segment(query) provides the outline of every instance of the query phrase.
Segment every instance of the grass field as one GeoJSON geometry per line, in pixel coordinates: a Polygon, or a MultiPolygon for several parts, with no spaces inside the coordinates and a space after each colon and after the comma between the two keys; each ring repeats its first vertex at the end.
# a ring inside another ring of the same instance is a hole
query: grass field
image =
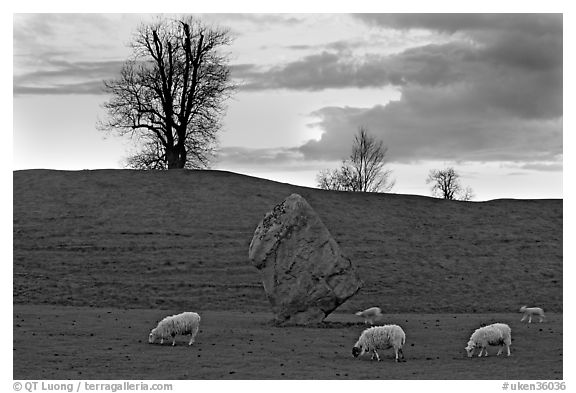
{"type": "Polygon", "coordinates": [[[14,338],[14,378],[23,379],[222,379],[378,379],[562,379],[562,200],[498,200],[480,203],[445,201],[420,196],[327,192],[218,171],[143,172],[122,170],[78,171],[14,171],[14,258],[13,262],[14,338]],[[265,213],[294,191],[302,195],[318,213],[346,255],[352,259],[366,285],[320,326],[280,328],[268,323],[272,317],[256,269],[249,264],[247,253],[252,234],[265,213]],[[389,317],[386,322],[401,324],[407,333],[406,363],[396,364],[388,351],[382,363],[351,358],[351,348],[364,327],[352,312],[378,304],[389,317]],[[177,347],[146,344],[148,332],[164,315],[185,310],[197,311],[204,317],[197,343],[189,349],[182,337],[177,347]],[[508,322],[514,332],[511,358],[467,359],[463,349],[471,332],[482,324],[497,321],[508,322]],[[520,325],[517,309],[524,304],[544,306],[550,319],[545,324],[520,325]]]}

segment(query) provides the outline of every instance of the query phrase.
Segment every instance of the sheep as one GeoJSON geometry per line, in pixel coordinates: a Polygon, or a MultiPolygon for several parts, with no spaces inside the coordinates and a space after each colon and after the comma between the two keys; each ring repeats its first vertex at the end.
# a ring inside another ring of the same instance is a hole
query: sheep
{"type": "Polygon", "coordinates": [[[166,317],[159,322],[156,328],[152,329],[149,335],[149,343],[152,344],[160,337],[160,344],[163,344],[165,338],[172,337],[172,346],[175,346],[175,337],[177,334],[186,335],[191,335],[188,345],[192,345],[199,329],[201,318],[196,312],[183,312],[183,313],[166,317]]]}
{"type": "Polygon", "coordinates": [[[373,352],[371,359],[375,357],[380,362],[380,358],[377,349],[383,349],[394,348],[396,362],[402,361],[406,361],[402,350],[406,337],[404,332],[400,326],[396,325],[385,325],[381,326],[376,326],[365,329],[362,333],[352,349],[352,355],[357,358],[367,352],[373,352]]]}
{"type": "Polygon", "coordinates": [[[479,328],[472,334],[468,343],[465,349],[468,357],[472,357],[474,352],[475,348],[481,348],[478,357],[482,356],[482,351],[486,352],[484,356],[488,356],[487,346],[492,345],[499,345],[500,347],[497,356],[501,354],[505,345],[507,349],[507,356],[510,356],[511,334],[511,329],[507,324],[501,323],[496,323],[479,328]]]}
{"type": "Polygon", "coordinates": [[[538,315],[539,317],[539,322],[541,323],[543,322],[545,317],[544,312],[542,308],[536,307],[527,308],[525,305],[520,308],[520,312],[524,313],[523,318],[522,316],[521,322],[523,322],[527,317],[529,318],[528,323],[531,323],[532,316],[534,315],[538,315]]]}
{"type": "Polygon", "coordinates": [[[363,311],[359,311],[354,314],[361,317],[365,319],[364,323],[366,324],[370,323],[372,325],[374,324],[375,320],[379,318],[383,315],[381,309],[378,307],[372,307],[363,311]]]}

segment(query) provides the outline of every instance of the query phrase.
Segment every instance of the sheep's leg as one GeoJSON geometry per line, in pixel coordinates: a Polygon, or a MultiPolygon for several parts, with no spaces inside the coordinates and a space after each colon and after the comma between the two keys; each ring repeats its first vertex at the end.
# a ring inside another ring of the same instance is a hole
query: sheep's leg
{"type": "Polygon", "coordinates": [[[195,340],[195,336],[197,335],[199,328],[199,326],[197,327],[193,330],[191,334],[191,338],[189,344],[187,345],[191,345],[193,344],[195,340]]]}
{"type": "Polygon", "coordinates": [[[398,362],[399,362],[399,359],[398,350],[395,346],[394,348],[395,356],[395,361],[398,362]]]}
{"type": "Polygon", "coordinates": [[[504,343],[501,347],[500,345],[500,348],[497,354],[497,356],[500,356],[504,348],[504,343]]]}
{"type": "Polygon", "coordinates": [[[381,360],[378,353],[377,352],[375,348],[373,351],[373,352],[377,360],[378,361],[380,361],[381,360]]]}
{"type": "Polygon", "coordinates": [[[401,359],[404,363],[406,361],[405,358],[405,356],[404,356],[402,348],[399,348],[398,351],[401,357],[401,359]]]}
{"type": "Polygon", "coordinates": [[[532,316],[530,313],[528,323],[531,323],[532,316]]]}
{"type": "Polygon", "coordinates": [[[160,343],[162,345],[164,340],[162,337],[160,343]]]}
{"type": "Polygon", "coordinates": [[[510,346],[508,345],[506,345],[507,351],[507,356],[510,356],[510,346]]]}
{"type": "Polygon", "coordinates": [[[522,322],[526,319],[527,315],[528,314],[524,313],[522,318],[521,321],[522,322]]]}
{"type": "Polygon", "coordinates": [[[540,320],[539,322],[542,323],[544,320],[544,315],[541,315],[539,316],[540,320]]]}

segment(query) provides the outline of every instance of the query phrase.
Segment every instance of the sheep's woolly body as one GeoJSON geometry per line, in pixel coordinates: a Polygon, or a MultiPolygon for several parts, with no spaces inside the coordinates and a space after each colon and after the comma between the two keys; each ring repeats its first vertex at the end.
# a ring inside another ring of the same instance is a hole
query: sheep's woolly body
{"type": "Polygon", "coordinates": [[[500,323],[496,323],[478,329],[472,334],[466,348],[465,348],[469,357],[473,356],[474,351],[476,348],[480,348],[480,352],[477,356],[481,357],[484,350],[486,356],[488,356],[488,352],[487,347],[491,345],[494,346],[500,346],[497,356],[501,354],[505,346],[507,349],[507,356],[510,356],[511,334],[511,328],[506,324],[500,323]]]}
{"type": "Polygon", "coordinates": [[[198,332],[201,319],[197,313],[193,312],[185,312],[177,315],[168,316],[159,322],[156,328],[152,329],[149,336],[149,343],[153,343],[160,337],[160,344],[163,344],[164,339],[172,338],[172,345],[175,346],[175,335],[192,335],[188,345],[192,345],[194,341],[195,337],[198,332]]]}
{"type": "Polygon", "coordinates": [[[365,319],[365,324],[369,323],[372,325],[379,318],[383,315],[381,309],[378,307],[372,307],[362,311],[357,312],[354,314],[361,317],[365,319]]]}
{"type": "Polygon", "coordinates": [[[363,331],[353,348],[352,352],[354,357],[360,356],[367,352],[373,352],[372,358],[373,360],[375,356],[379,362],[380,359],[377,349],[383,349],[394,348],[396,362],[399,361],[399,354],[402,361],[405,361],[402,348],[405,343],[406,336],[402,328],[397,325],[385,325],[383,326],[377,326],[369,328],[363,331]]]}
{"type": "Polygon", "coordinates": [[[534,315],[538,315],[539,317],[539,322],[543,322],[545,317],[543,309],[539,307],[531,307],[529,308],[525,306],[524,306],[520,308],[520,312],[524,313],[523,318],[522,316],[521,322],[522,322],[527,318],[529,318],[528,323],[531,323],[532,317],[534,315]]]}

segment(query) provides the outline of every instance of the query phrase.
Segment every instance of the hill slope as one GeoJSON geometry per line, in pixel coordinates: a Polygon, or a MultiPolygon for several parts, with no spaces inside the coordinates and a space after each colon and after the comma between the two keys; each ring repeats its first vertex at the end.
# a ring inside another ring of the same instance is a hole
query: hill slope
{"type": "Polygon", "coordinates": [[[418,196],[332,192],[300,187],[219,171],[188,171],[146,172],[124,170],[68,171],[31,170],[14,172],[14,302],[22,304],[54,304],[82,306],[208,310],[217,308],[250,311],[269,310],[257,271],[248,261],[248,247],[255,228],[266,212],[293,192],[301,194],[318,213],[344,251],[358,268],[366,286],[340,308],[343,312],[378,304],[387,312],[509,312],[524,304],[537,304],[551,311],[562,312],[562,200],[498,200],[480,203],[447,201],[418,196]]]}

